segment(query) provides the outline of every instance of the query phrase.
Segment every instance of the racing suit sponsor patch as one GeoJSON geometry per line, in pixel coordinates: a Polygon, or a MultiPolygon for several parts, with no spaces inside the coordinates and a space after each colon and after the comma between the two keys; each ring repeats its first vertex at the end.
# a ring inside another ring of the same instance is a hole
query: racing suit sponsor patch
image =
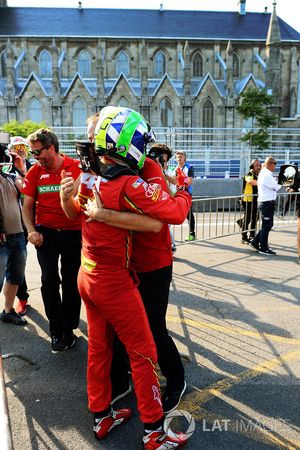
{"type": "Polygon", "coordinates": [[[38,192],[41,194],[52,192],[59,192],[60,190],[60,184],[56,184],[58,185],[50,185],[38,186],[38,192]]]}
{"type": "Polygon", "coordinates": [[[96,268],[97,263],[87,258],[83,255],[81,255],[81,266],[85,268],[86,270],[91,271],[96,268]]]}
{"type": "Polygon", "coordinates": [[[136,188],[140,187],[138,186],[144,182],[141,178],[137,179],[132,185],[132,187],[136,189],[136,188]]]}

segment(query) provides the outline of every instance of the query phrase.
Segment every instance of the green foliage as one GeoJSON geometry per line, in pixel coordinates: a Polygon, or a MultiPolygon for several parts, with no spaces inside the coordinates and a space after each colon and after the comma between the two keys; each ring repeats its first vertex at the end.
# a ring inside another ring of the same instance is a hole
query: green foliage
{"type": "Polygon", "coordinates": [[[7,132],[12,136],[21,136],[25,138],[30,134],[37,130],[37,129],[47,127],[46,123],[45,122],[37,123],[27,120],[23,122],[22,123],[15,120],[3,124],[2,129],[7,132]]]}
{"type": "Polygon", "coordinates": [[[261,150],[269,148],[269,137],[268,128],[272,126],[276,123],[277,118],[268,111],[268,107],[272,105],[273,101],[272,96],[268,95],[266,91],[253,88],[242,94],[242,102],[237,108],[237,112],[246,120],[252,119],[252,129],[244,135],[241,139],[243,142],[247,142],[250,146],[261,150]]]}

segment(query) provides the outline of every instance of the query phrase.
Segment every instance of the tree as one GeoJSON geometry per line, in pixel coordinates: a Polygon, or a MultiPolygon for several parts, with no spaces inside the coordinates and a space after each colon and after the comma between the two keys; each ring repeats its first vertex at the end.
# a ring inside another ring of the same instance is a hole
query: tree
{"type": "Polygon", "coordinates": [[[15,120],[3,124],[2,129],[7,132],[12,136],[21,136],[25,138],[30,134],[37,130],[37,129],[47,127],[46,123],[45,122],[37,123],[30,121],[32,120],[27,120],[23,122],[22,123],[15,120]]]}
{"type": "Polygon", "coordinates": [[[268,149],[269,145],[269,135],[268,128],[272,126],[276,123],[277,117],[269,113],[268,107],[272,105],[274,99],[264,90],[260,90],[255,88],[251,88],[242,94],[242,102],[237,108],[237,112],[246,120],[252,119],[251,130],[246,133],[241,139],[243,142],[247,142],[251,148],[254,147],[260,150],[268,149]]]}

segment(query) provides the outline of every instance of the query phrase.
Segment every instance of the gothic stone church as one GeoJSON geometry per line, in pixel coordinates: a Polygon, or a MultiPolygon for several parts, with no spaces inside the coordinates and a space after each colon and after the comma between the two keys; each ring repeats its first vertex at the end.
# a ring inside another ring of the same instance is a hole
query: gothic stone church
{"type": "Polygon", "coordinates": [[[241,0],[237,12],[183,11],[164,10],[162,4],[159,10],[87,9],[79,2],[78,8],[46,8],[8,7],[6,0],[0,0],[0,124],[15,119],[22,121],[29,119],[39,122],[43,120],[50,126],[84,126],[87,117],[106,105],[128,106],[141,112],[154,127],[243,127],[243,122],[236,112],[236,107],[243,92],[250,87],[266,88],[273,95],[274,101],[273,110],[278,114],[280,127],[291,127],[300,126],[300,34],[276,15],[276,1],[271,12],[247,13],[245,0],[241,0]]]}

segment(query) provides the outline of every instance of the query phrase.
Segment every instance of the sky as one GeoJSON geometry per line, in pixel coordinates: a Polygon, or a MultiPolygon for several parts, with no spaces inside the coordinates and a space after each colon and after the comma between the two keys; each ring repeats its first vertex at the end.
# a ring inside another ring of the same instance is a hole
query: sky
{"type": "MultiPolygon", "coordinates": [[[[137,0],[111,0],[107,3],[100,0],[81,0],[82,8],[99,8],[99,5],[104,7],[123,9],[159,9],[162,3],[165,10],[201,10],[236,11],[239,9],[238,0],[160,0],[140,0],[138,3],[137,0]]],[[[278,16],[298,31],[300,32],[300,4],[299,0],[276,0],[277,5],[276,8],[278,16]]],[[[53,7],[78,7],[78,0],[7,0],[8,6],[53,7]]],[[[264,12],[265,6],[268,7],[268,12],[272,12],[274,0],[246,0],[246,11],[253,12],[264,12]]]]}

